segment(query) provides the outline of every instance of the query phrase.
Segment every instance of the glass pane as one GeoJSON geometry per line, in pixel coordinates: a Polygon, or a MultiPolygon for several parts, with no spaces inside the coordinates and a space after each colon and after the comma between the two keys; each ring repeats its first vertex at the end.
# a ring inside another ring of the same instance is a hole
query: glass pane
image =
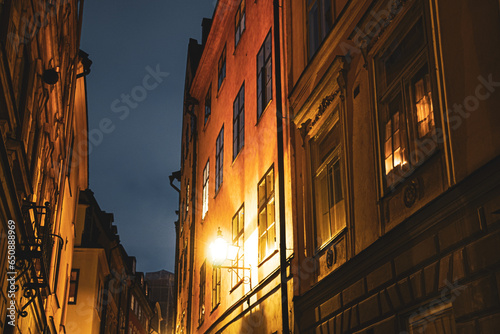
{"type": "Polygon", "coordinates": [[[267,227],[267,213],[266,208],[259,213],[259,223],[258,221],[259,227],[259,236],[261,236],[266,233],[267,227]]]}
{"type": "Polygon", "coordinates": [[[340,160],[335,163],[333,168],[334,170],[334,174],[335,198],[334,203],[338,203],[339,201],[343,200],[343,196],[341,179],[341,175],[340,160]]]}
{"type": "Polygon", "coordinates": [[[276,247],[276,233],[275,228],[276,230],[276,225],[277,224],[273,223],[268,230],[268,234],[267,241],[268,242],[267,247],[267,252],[268,252],[275,249],[276,247]]]}
{"type": "Polygon", "coordinates": [[[232,223],[232,233],[233,243],[235,242],[237,237],[239,233],[237,232],[239,231],[238,226],[238,215],[237,215],[233,218],[232,223]]]}
{"type": "Polygon", "coordinates": [[[266,181],[264,181],[260,183],[258,187],[258,191],[259,207],[262,207],[266,200],[265,182],[266,181]]]}
{"type": "Polygon", "coordinates": [[[316,195],[315,197],[316,205],[316,230],[317,246],[321,246],[330,236],[329,221],[329,210],[328,199],[327,174],[325,169],[315,180],[316,195]]]}
{"type": "Polygon", "coordinates": [[[388,158],[392,153],[392,138],[389,138],[385,143],[385,158],[388,158]]]}
{"type": "Polygon", "coordinates": [[[266,178],[267,190],[267,198],[269,198],[274,192],[274,172],[272,168],[271,171],[267,174],[266,178]]]}
{"type": "Polygon", "coordinates": [[[316,50],[319,45],[318,35],[319,35],[318,9],[317,4],[318,3],[315,3],[312,7],[309,12],[308,19],[309,41],[309,58],[313,58],[312,57],[316,50]]]}
{"type": "Polygon", "coordinates": [[[266,38],[265,43],[265,53],[264,55],[266,60],[271,56],[272,48],[271,38],[271,34],[269,33],[266,38]]]}
{"type": "Polygon", "coordinates": [[[267,205],[267,225],[269,226],[275,222],[275,208],[274,197],[267,205]]]}
{"type": "Polygon", "coordinates": [[[257,70],[260,72],[263,67],[264,61],[264,51],[265,50],[261,49],[258,54],[257,59],[257,70]]]}

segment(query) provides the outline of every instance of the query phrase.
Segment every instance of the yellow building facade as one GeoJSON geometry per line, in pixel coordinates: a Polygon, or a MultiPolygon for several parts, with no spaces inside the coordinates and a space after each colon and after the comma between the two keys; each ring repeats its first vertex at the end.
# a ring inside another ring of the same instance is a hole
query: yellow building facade
{"type": "Polygon", "coordinates": [[[0,228],[2,236],[0,251],[1,292],[0,297],[0,326],[4,332],[25,333],[64,333],[74,234],[75,217],[80,189],[86,189],[88,185],[87,132],[87,111],[85,91],[85,76],[89,71],[91,62],[86,54],[79,50],[83,1],[36,2],[26,1],[2,1],[0,5],[0,177],[1,181],[0,228]],[[14,279],[19,291],[13,292],[6,278],[14,279]],[[15,240],[15,245],[8,242],[15,240]]]}

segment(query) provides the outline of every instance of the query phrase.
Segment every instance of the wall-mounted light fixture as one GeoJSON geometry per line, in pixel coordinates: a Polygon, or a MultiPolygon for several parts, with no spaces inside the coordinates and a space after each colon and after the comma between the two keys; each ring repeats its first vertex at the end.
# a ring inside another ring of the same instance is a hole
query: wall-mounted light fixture
{"type": "Polygon", "coordinates": [[[251,278],[250,267],[227,266],[223,266],[224,262],[230,260],[233,264],[237,259],[239,248],[240,247],[230,244],[223,238],[221,229],[218,226],[217,237],[210,245],[210,250],[212,258],[212,262],[213,266],[218,268],[227,269],[234,272],[237,276],[239,280],[250,283],[250,289],[251,287],[251,278]],[[240,277],[238,271],[240,270],[249,270],[249,276],[240,277]]]}

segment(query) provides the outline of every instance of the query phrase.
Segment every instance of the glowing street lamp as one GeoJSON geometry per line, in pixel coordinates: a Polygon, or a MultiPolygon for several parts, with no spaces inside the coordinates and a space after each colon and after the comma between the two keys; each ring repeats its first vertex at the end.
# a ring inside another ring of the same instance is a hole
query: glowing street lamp
{"type": "MultiPolygon", "coordinates": [[[[223,238],[221,229],[218,226],[217,237],[209,246],[212,259],[212,265],[215,267],[227,269],[234,272],[239,278],[238,270],[250,270],[251,268],[232,266],[223,266],[224,262],[229,259],[232,263],[237,260],[238,253],[239,251],[239,247],[230,244],[223,238]]],[[[250,276],[248,277],[242,277],[240,278],[249,281],[251,286],[251,280],[250,276]]]]}

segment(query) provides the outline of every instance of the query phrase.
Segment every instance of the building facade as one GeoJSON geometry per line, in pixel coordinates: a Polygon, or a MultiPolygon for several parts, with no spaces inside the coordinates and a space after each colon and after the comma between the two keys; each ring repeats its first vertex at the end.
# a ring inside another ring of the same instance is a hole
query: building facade
{"type": "Polygon", "coordinates": [[[275,1],[218,1],[212,20],[203,20],[202,44],[191,39],[189,46],[184,103],[178,234],[176,333],[242,333],[246,332],[271,333],[288,326],[289,304],[286,273],[282,265],[291,254],[292,238],[284,239],[286,229],[291,236],[291,225],[284,227],[285,203],[284,194],[283,147],[279,145],[283,131],[281,114],[278,123],[277,115],[281,108],[281,88],[279,70],[279,51],[274,42],[280,28],[274,24],[280,10],[275,1]],[[213,260],[209,247],[219,241],[235,250],[233,256],[219,262],[213,260]]]}
{"type": "Polygon", "coordinates": [[[159,320],[161,322],[160,327],[162,333],[172,333],[174,326],[176,298],[175,295],[175,275],[168,271],[163,270],[155,272],[148,272],[145,277],[149,288],[149,298],[154,304],[158,303],[158,306],[162,312],[157,313],[160,315],[159,320]]]}
{"type": "Polygon", "coordinates": [[[5,333],[65,333],[65,326],[74,234],[75,217],[80,189],[88,188],[87,131],[87,112],[85,86],[85,75],[89,73],[91,61],[79,48],[81,30],[83,1],[7,1],[0,2],[0,232],[2,236],[0,243],[0,329],[5,333]]]}
{"type": "Polygon", "coordinates": [[[429,0],[294,0],[290,1],[219,1],[200,45],[191,40],[188,55],[182,145],[180,201],[176,271],[177,293],[176,333],[424,333],[495,333],[500,325],[500,261],[498,257],[500,200],[500,117],[497,111],[500,101],[500,5],[497,0],[460,2],[429,0]],[[230,260],[215,263],[208,252],[214,240],[224,239],[237,250],[230,260]]]}
{"type": "MultiPolygon", "coordinates": [[[[71,274],[68,296],[67,333],[79,334],[145,334],[151,332],[150,324],[156,310],[148,298],[147,287],[143,274],[135,271],[135,258],[129,256],[121,243],[114,220],[113,214],[102,211],[92,191],[88,189],[81,192],[75,228],[75,239],[74,258],[71,274]]],[[[162,332],[155,330],[158,334],[162,332]]]]}
{"type": "Polygon", "coordinates": [[[500,326],[499,271],[500,147],[500,83],[500,14],[498,1],[460,1],[410,0],[369,1],[325,0],[307,1],[283,1],[286,32],[286,79],[288,90],[288,119],[293,149],[292,169],[294,242],[293,270],[296,281],[294,292],[295,333],[495,333],[500,326]]]}

